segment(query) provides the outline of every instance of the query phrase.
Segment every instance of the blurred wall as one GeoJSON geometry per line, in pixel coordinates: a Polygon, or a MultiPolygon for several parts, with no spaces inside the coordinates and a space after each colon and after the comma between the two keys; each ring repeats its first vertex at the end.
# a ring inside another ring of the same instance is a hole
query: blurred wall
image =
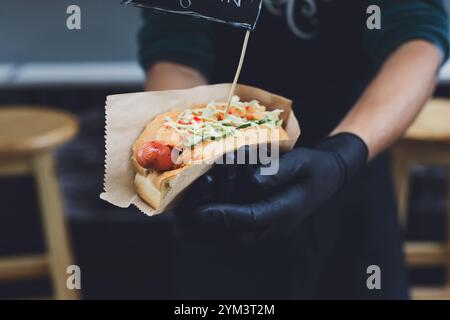
{"type": "Polygon", "coordinates": [[[136,31],[141,23],[140,10],[131,6],[120,5],[121,0],[0,0],[0,63],[11,62],[15,63],[30,62],[91,61],[136,60],[136,31]],[[73,3],[81,7],[82,30],[67,30],[66,25],[66,8],[73,3]]]}

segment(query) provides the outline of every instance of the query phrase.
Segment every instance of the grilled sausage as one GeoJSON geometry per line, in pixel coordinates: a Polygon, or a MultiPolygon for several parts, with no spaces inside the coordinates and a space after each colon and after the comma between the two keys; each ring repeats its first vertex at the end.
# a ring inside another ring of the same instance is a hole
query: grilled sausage
{"type": "Polygon", "coordinates": [[[136,152],[136,159],[140,166],[144,168],[159,171],[168,171],[173,169],[174,165],[172,158],[172,148],[159,142],[155,141],[150,141],[142,143],[137,149],[136,152]]]}

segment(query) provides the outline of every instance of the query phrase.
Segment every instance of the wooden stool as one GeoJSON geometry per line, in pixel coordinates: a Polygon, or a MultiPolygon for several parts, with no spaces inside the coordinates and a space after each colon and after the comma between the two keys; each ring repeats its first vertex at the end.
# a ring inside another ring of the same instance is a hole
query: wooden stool
{"type": "MultiPolygon", "coordinates": [[[[450,99],[434,99],[429,102],[407,132],[402,140],[392,148],[393,156],[393,167],[399,205],[400,219],[402,223],[406,222],[408,208],[407,206],[410,188],[409,176],[411,167],[415,164],[447,166],[450,174],[450,99]]],[[[408,242],[405,246],[406,257],[408,265],[417,267],[442,266],[447,269],[447,280],[445,288],[413,288],[412,297],[416,299],[450,299],[450,186],[448,193],[447,226],[447,243],[421,242],[408,242]]]]}
{"type": "Polygon", "coordinates": [[[37,189],[46,241],[47,253],[40,255],[14,256],[0,259],[0,281],[13,281],[26,278],[35,278],[50,274],[54,290],[55,299],[78,299],[78,294],[76,290],[69,290],[66,285],[66,268],[73,263],[64,217],[64,213],[58,180],[55,171],[55,162],[54,151],[56,147],[68,141],[75,136],[78,130],[78,122],[73,116],[67,113],[51,109],[26,106],[12,106],[8,107],[0,107],[0,175],[13,175],[32,174],[35,179],[37,189]]]}

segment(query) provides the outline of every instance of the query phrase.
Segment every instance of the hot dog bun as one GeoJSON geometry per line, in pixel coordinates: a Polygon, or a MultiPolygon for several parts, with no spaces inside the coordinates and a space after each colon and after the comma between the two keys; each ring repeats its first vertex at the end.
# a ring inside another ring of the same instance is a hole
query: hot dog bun
{"type": "Polygon", "coordinates": [[[132,163],[136,173],[134,184],[136,191],[140,197],[155,209],[159,207],[167,192],[171,187],[171,182],[177,175],[188,167],[202,161],[209,160],[213,160],[228,152],[236,150],[246,145],[255,145],[263,143],[279,143],[280,150],[286,150],[289,144],[289,137],[285,130],[281,127],[273,128],[265,126],[252,127],[241,129],[239,135],[225,137],[215,141],[210,140],[204,141],[190,148],[185,148],[178,158],[177,163],[174,169],[169,171],[161,172],[144,168],[140,165],[136,158],[136,152],[141,145],[145,142],[155,140],[172,147],[179,145],[181,138],[177,132],[173,129],[164,125],[167,118],[176,119],[181,112],[169,112],[160,115],[153,119],[146,127],[133,146],[132,159],[132,163]]]}

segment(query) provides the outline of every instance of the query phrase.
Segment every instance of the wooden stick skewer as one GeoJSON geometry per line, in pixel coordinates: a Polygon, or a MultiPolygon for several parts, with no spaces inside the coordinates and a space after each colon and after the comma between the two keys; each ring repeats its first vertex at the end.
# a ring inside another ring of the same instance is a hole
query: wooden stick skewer
{"type": "Polygon", "coordinates": [[[245,36],[243,45],[237,70],[235,75],[229,95],[228,100],[227,106],[225,110],[225,114],[224,117],[228,116],[228,112],[231,102],[232,98],[234,94],[235,90],[243,64],[247,48],[247,46],[250,34],[250,30],[247,30],[245,36]]]}

